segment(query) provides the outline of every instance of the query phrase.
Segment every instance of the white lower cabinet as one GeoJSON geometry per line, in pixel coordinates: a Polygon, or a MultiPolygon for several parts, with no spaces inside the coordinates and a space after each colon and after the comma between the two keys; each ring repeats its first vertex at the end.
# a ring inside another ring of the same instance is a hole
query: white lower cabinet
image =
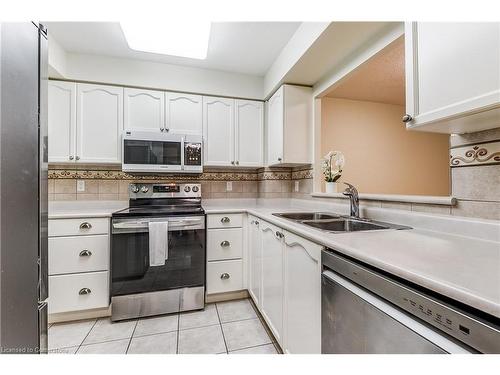
{"type": "Polygon", "coordinates": [[[109,290],[110,266],[109,218],[73,218],[71,219],[49,219],[48,226],[48,246],[49,291],[48,310],[49,314],[59,314],[56,321],[72,320],[74,312],[79,316],[75,319],[83,319],[87,317],[96,317],[94,309],[103,309],[101,314],[105,315],[110,303],[109,290]],[[92,313],[86,312],[93,309],[92,313]]]}
{"type": "Polygon", "coordinates": [[[212,261],[207,264],[207,294],[212,294],[229,292],[243,290],[243,280],[242,273],[243,264],[241,259],[235,259],[237,260],[212,261]]]}
{"type": "Polygon", "coordinates": [[[49,302],[48,304],[49,314],[86,310],[100,308],[105,308],[109,306],[109,271],[101,271],[103,272],[84,273],[64,275],[49,276],[49,302]]]}
{"type": "Polygon", "coordinates": [[[294,354],[321,353],[321,246],[251,215],[248,219],[248,289],[250,295],[284,352],[294,354]]]}
{"type": "Polygon", "coordinates": [[[261,306],[261,312],[276,339],[281,345],[283,342],[283,304],[284,288],[283,267],[283,242],[281,237],[282,233],[281,229],[267,222],[263,222],[259,225],[262,237],[262,283],[261,306]]]}
{"type": "Polygon", "coordinates": [[[306,354],[321,354],[321,253],[322,247],[285,230],[284,235],[285,254],[284,279],[285,290],[284,299],[284,340],[283,349],[285,353],[306,354]]]}

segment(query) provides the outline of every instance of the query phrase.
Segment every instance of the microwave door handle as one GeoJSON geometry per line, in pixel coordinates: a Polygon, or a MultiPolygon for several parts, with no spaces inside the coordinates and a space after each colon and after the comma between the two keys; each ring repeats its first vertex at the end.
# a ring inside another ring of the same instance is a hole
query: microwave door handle
{"type": "Polygon", "coordinates": [[[184,170],[185,162],[185,141],[184,137],[185,136],[181,137],[181,170],[184,170]]]}

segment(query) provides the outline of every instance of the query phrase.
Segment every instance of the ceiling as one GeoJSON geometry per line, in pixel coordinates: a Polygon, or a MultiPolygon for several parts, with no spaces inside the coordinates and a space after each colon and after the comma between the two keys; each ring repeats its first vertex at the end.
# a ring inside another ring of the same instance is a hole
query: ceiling
{"type": "Polygon", "coordinates": [[[207,59],[202,60],[134,51],[129,48],[119,24],[115,22],[46,22],[49,33],[67,52],[98,55],[122,58],[142,60],[203,68],[240,73],[258,76],[263,76],[300,25],[300,22],[228,22],[212,23],[207,59]]]}
{"type": "Polygon", "coordinates": [[[404,65],[405,61],[404,46],[404,38],[400,37],[349,75],[331,92],[326,96],[331,97],[376,102],[399,105],[405,105],[405,74],[404,65]]]}

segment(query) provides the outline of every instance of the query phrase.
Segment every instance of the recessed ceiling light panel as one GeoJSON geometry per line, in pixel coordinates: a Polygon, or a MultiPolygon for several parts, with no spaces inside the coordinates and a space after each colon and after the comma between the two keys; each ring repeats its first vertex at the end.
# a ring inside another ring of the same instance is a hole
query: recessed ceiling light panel
{"type": "Polygon", "coordinates": [[[120,22],[121,27],[127,42],[130,48],[137,51],[191,58],[196,59],[206,59],[208,50],[211,22],[174,22],[166,21],[161,24],[154,23],[130,22],[120,22]]]}

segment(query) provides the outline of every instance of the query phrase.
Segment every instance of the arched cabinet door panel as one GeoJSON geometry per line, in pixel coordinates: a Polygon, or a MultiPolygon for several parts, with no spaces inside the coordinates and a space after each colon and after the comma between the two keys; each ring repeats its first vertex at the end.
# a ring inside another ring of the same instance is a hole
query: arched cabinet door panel
{"type": "Polygon", "coordinates": [[[48,159],[50,163],[75,163],[76,139],[76,90],[77,84],[73,82],[57,81],[49,81],[48,118],[48,135],[49,139],[48,152],[48,159]]]}
{"type": "Polygon", "coordinates": [[[166,92],[165,97],[166,123],[165,127],[170,132],[182,134],[187,134],[202,135],[202,123],[203,117],[202,112],[202,96],[198,95],[187,94],[171,92],[166,92]]]}
{"type": "Polygon", "coordinates": [[[126,88],[124,90],[124,129],[146,130],[150,130],[165,131],[165,99],[164,101],[165,93],[161,91],[126,88]]]}
{"type": "Polygon", "coordinates": [[[235,166],[234,147],[234,99],[221,98],[217,97],[203,97],[203,120],[204,142],[204,165],[211,166],[235,166]]]}

